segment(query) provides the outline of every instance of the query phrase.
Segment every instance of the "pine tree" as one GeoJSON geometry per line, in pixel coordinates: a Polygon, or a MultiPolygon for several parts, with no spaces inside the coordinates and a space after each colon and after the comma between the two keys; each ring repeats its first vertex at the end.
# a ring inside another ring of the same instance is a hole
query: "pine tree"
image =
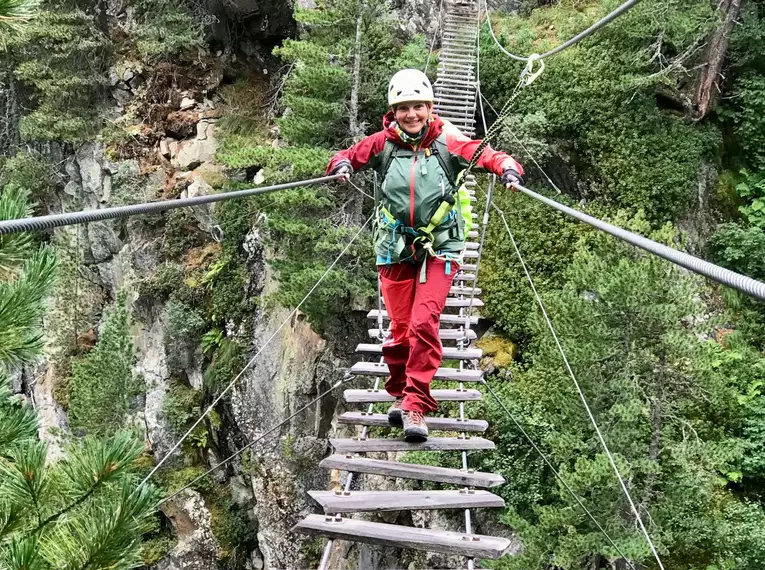
{"type": "Polygon", "coordinates": [[[34,16],[39,0],[0,0],[0,49],[5,49],[7,39],[12,36],[18,35],[28,21],[34,16]]]}
{"type": "MultiPolygon", "coordinates": [[[[8,368],[28,363],[41,353],[43,346],[41,324],[45,308],[44,300],[52,285],[56,269],[56,257],[49,247],[39,247],[32,235],[22,233],[0,236],[0,570],[99,569],[122,570],[140,565],[140,536],[149,529],[156,502],[155,490],[148,486],[138,487],[136,461],[145,448],[135,434],[122,432],[103,440],[87,438],[72,445],[65,458],[57,462],[48,462],[47,445],[37,437],[37,419],[33,410],[11,393],[8,368]]],[[[15,184],[6,184],[0,196],[0,220],[24,217],[32,212],[28,192],[15,184]]]]}

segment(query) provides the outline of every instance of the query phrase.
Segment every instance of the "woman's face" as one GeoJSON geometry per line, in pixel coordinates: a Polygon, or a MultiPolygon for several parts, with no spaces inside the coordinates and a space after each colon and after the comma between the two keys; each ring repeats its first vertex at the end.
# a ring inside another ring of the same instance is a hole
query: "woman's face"
{"type": "Polygon", "coordinates": [[[398,125],[409,135],[416,135],[425,127],[432,108],[432,104],[428,102],[406,102],[397,104],[394,110],[395,119],[398,125]]]}

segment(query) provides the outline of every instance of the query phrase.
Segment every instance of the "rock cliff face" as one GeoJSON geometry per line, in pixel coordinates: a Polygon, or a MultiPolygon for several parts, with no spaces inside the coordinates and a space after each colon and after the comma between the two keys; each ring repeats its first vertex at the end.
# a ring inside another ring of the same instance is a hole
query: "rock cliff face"
{"type": "MultiPolygon", "coordinates": [[[[52,239],[64,256],[64,276],[58,286],[46,324],[49,340],[47,361],[20,373],[17,389],[26,391],[41,412],[41,434],[52,446],[54,460],[69,428],[64,402],[56,401],[57,386],[68,372],[58,368],[62,355],[80,353],[94,343],[102,311],[122,293],[126,294],[131,308],[136,377],[142,380],[142,393],[130,414],[130,421],[144,432],[154,460],[164,457],[178,439],[165,410],[173,379],[168,358],[183,360],[183,374],[192,390],[203,389],[202,355],[199,347],[183,356],[168,341],[168,308],[166,300],[141,288],[161,271],[165,227],[154,218],[132,218],[57,229],[52,239]]],[[[52,212],[98,209],[130,203],[214,192],[208,181],[224,171],[214,160],[218,145],[216,125],[220,118],[217,88],[225,73],[215,67],[185,69],[194,76],[177,76],[183,69],[124,65],[115,67],[110,74],[113,115],[119,119],[146,90],[161,92],[163,98],[145,106],[145,119],[127,128],[140,149],[126,158],[120,150],[110,153],[103,143],[87,142],[64,158],[60,190],[47,198],[46,208],[52,212]]],[[[255,224],[243,243],[247,254],[247,296],[258,299],[246,358],[255,357],[220,410],[221,422],[208,462],[213,464],[291,416],[342,377],[342,368],[350,365],[349,350],[360,338],[352,330],[364,330],[363,311],[358,322],[348,328],[348,338],[321,338],[299,314],[271,304],[269,295],[278,285],[267,263],[269,253],[255,224]]],[[[240,567],[254,569],[315,568],[322,544],[291,534],[290,529],[303,515],[316,510],[305,491],[329,487],[331,474],[317,468],[318,461],[326,455],[338,401],[338,391],[292,418],[215,476],[215,482],[239,506],[244,508],[257,532],[257,545],[240,557],[240,567]]],[[[211,509],[202,494],[188,489],[161,508],[177,544],[153,567],[158,570],[207,569],[217,567],[223,550],[215,534],[211,509]]],[[[214,5],[210,0],[209,12],[234,15],[259,28],[265,41],[291,34],[294,28],[289,3],[222,0],[214,5]]],[[[401,567],[401,553],[365,547],[349,550],[345,545],[333,552],[333,561],[364,569],[401,567]]],[[[420,0],[394,2],[406,33],[433,31],[438,4],[420,0]]],[[[211,244],[218,238],[214,208],[197,208],[193,212],[197,228],[211,244]]],[[[419,567],[446,567],[455,561],[422,557],[407,560],[419,567]]],[[[460,523],[446,519],[426,520],[419,514],[415,523],[453,528],[460,523]]],[[[121,22],[130,17],[119,2],[110,3],[109,16],[121,22]]],[[[370,477],[363,484],[395,489],[391,482],[370,477]]]]}

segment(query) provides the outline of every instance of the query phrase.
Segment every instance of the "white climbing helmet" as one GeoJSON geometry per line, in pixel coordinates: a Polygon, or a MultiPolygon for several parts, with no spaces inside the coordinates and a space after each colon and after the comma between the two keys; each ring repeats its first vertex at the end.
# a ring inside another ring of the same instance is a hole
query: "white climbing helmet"
{"type": "Polygon", "coordinates": [[[399,103],[405,102],[416,101],[433,102],[434,98],[432,86],[428,78],[422,71],[415,69],[405,69],[398,72],[391,78],[388,89],[388,102],[389,106],[393,106],[399,103]]]}

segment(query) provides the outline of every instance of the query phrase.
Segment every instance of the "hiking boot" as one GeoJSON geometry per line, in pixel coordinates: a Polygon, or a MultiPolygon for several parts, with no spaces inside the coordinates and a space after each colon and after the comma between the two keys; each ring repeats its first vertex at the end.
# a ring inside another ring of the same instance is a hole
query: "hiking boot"
{"type": "Polygon", "coordinates": [[[405,442],[423,442],[427,440],[428,434],[428,428],[426,424],[425,419],[422,413],[414,411],[404,411],[402,415],[405,442]]]}
{"type": "Polygon", "coordinates": [[[395,402],[392,405],[387,412],[389,424],[396,427],[402,427],[403,423],[402,416],[402,408],[403,398],[396,398],[395,402]]]}

